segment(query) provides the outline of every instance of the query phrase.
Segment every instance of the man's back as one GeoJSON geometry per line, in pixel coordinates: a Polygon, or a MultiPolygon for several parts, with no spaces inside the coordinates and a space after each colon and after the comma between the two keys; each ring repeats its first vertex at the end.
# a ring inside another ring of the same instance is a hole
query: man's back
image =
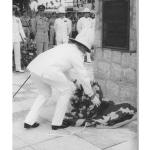
{"type": "Polygon", "coordinates": [[[52,49],[48,50],[45,52],[36,57],[29,65],[28,68],[30,71],[39,75],[43,75],[41,74],[47,71],[52,67],[57,67],[60,71],[64,72],[67,71],[72,68],[74,61],[78,62],[79,64],[84,62],[83,61],[82,52],[80,52],[74,44],[64,44],[57,46],[52,49]]]}

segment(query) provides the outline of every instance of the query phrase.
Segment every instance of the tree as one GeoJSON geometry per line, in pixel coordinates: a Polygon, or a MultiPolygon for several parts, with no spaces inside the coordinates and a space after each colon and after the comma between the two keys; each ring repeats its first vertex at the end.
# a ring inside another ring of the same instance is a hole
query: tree
{"type": "Polygon", "coordinates": [[[30,10],[29,3],[30,5],[30,0],[13,0],[13,4],[17,5],[20,9],[22,12],[23,9],[30,10]]]}

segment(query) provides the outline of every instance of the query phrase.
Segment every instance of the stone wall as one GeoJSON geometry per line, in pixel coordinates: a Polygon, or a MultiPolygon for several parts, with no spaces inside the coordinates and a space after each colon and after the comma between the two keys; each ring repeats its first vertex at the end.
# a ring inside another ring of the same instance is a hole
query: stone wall
{"type": "Polygon", "coordinates": [[[105,97],[109,98],[117,102],[128,101],[126,102],[131,102],[132,104],[136,104],[137,98],[137,53],[135,52],[137,49],[137,28],[136,23],[137,25],[136,18],[136,0],[130,0],[130,35],[129,52],[123,52],[116,50],[107,49],[102,48],[102,0],[98,0],[97,2],[96,0],[96,24],[95,31],[96,29],[95,47],[96,51],[95,53],[94,70],[94,74],[96,79],[100,84],[105,97]],[[134,50],[134,53],[130,53],[133,52],[134,50]]]}
{"type": "Polygon", "coordinates": [[[136,53],[122,53],[118,51],[113,51],[109,49],[107,49],[103,50],[99,48],[96,53],[96,60],[94,66],[94,74],[96,79],[100,84],[105,97],[109,98],[117,102],[126,101],[131,102],[134,104],[136,104],[137,92],[137,57],[136,53]]]}

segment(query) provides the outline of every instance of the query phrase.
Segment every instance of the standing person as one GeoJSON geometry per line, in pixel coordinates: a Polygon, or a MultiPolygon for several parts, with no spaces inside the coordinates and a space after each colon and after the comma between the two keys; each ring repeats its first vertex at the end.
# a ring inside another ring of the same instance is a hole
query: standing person
{"type": "Polygon", "coordinates": [[[14,54],[15,64],[15,68],[17,72],[24,72],[21,68],[21,55],[20,46],[20,42],[23,41],[25,42],[26,41],[26,37],[21,23],[20,18],[19,19],[16,15],[17,11],[17,6],[15,5],[13,5],[13,46],[14,54]]]}
{"type": "MultiPolygon", "coordinates": [[[[90,16],[90,10],[87,8],[86,7],[83,11],[83,15],[85,15],[79,19],[77,23],[77,30],[79,34],[83,29],[88,28],[92,28],[92,20],[90,16]]],[[[91,63],[90,53],[87,53],[86,56],[86,62],[91,63]]]]}
{"type": "Polygon", "coordinates": [[[22,24],[25,34],[28,39],[30,38],[30,32],[31,28],[30,30],[31,26],[30,21],[31,21],[29,16],[28,15],[26,10],[24,10],[22,11],[23,15],[20,19],[21,19],[22,24]]]}
{"type": "Polygon", "coordinates": [[[38,55],[43,52],[47,50],[48,50],[49,39],[48,38],[49,23],[48,18],[44,17],[44,13],[45,7],[44,5],[39,5],[38,7],[38,11],[37,16],[33,19],[32,20],[32,30],[35,36],[35,38],[37,49],[37,55],[38,55]]]}
{"type": "Polygon", "coordinates": [[[72,28],[71,26],[72,26],[71,20],[69,20],[69,19],[65,17],[65,8],[61,7],[58,9],[58,15],[59,15],[57,19],[55,20],[54,27],[56,35],[56,44],[59,45],[59,44],[68,43],[69,36],[71,32],[72,28]]]}
{"type": "Polygon", "coordinates": [[[84,30],[76,37],[75,41],[74,39],[70,39],[71,43],[62,44],[55,47],[54,48],[43,53],[38,56],[29,64],[28,68],[31,73],[31,75],[32,79],[36,86],[39,90],[39,94],[25,120],[24,124],[24,128],[34,128],[39,126],[39,123],[37,122],[40,109],[43,105],[52,95],[53,88],[55,88],[58,92],[59,93],[57,102],[54,114],[52,121],[52,129],[55,130],[68,127],[69,125],[65,122],[63,122],[64,117],[67,110],[67,106],[72,95],[75,89],[75,85],[73,83],[73,78],[71,74],[71,70],[73,69],[76,73],[76,77],[77,79],[82,85],[86,94],[93,98],[92,101],[95,105],[99,105],[100,104],[98,99],[95,95],[93,91],[90,83],[90,79],[88,75],[87,71],[84,65],[84,54],[86,51],[90,51],[94,41],[94,34],[93,30],[84,30]]]}
{"type": "Polygon", "coordinates": [[[52,13],[52,15],[50,19],[49,26],[50,35],[49,39],[50,47],[53,47],[55,43],[55,34],[54,23],[56,19],[56,13],[54,13],[56,12],[52,13]]]}
{"type": "Polygon", "coordinates": [[[79,19],[77,23],[77,30],[79,34],[83,29],[87,28],[91,28],[92,26],[92,19],[90,17],[90,10],[87,8],[86,7],[83,11],[83,15],[85,15],[79,19]]]}

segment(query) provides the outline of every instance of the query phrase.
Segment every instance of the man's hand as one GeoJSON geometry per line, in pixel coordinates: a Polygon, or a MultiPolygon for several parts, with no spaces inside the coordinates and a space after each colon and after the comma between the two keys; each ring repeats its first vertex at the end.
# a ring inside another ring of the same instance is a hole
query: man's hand
{"type": "Polygon", "coordinates": [[[91,100],[93,104],[97,106],[97,108],[100,104],[100,101],[97,97],[96,95],[93,99],[94,100],[91,100]]]}
{"type": "Polygon", "coordinates": [[[27,42],[27,38],[23,38],[23,42],[26,43],[27,42]]]}

